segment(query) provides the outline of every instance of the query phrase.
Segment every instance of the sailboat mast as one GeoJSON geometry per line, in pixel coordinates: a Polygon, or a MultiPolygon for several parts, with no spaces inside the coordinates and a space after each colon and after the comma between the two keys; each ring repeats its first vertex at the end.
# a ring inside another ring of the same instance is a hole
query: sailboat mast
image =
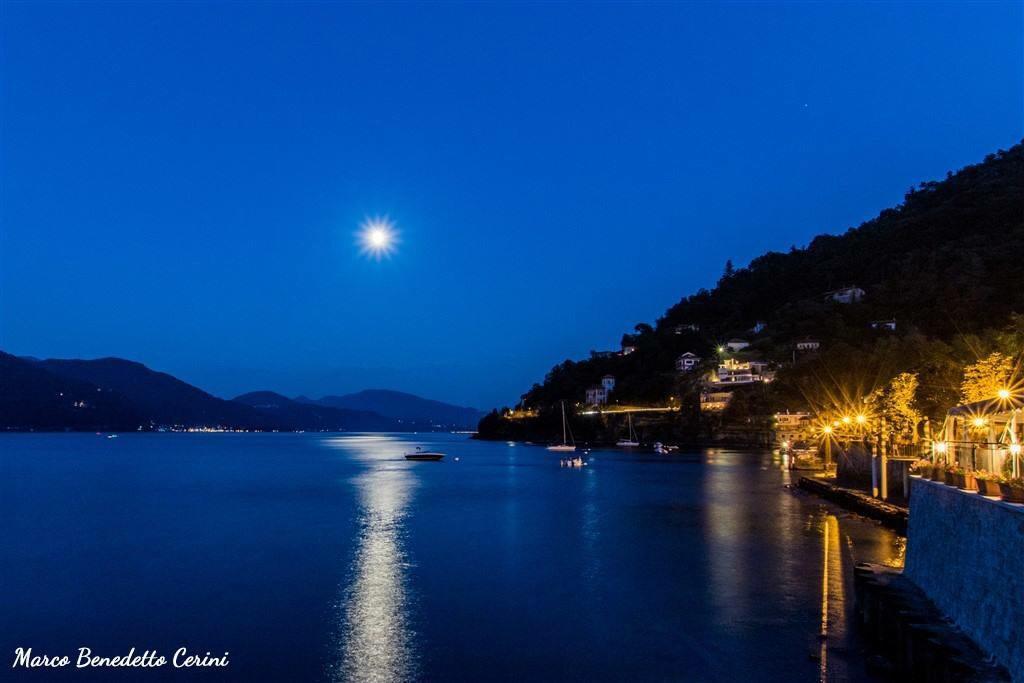
{"type": "Polygon", "coordinates": [[[565,444],[567,443],[566,425],[566,418],[564,400],[561,403],[562,417],[563,435],[563,439],[562,443],[565,444]]]}

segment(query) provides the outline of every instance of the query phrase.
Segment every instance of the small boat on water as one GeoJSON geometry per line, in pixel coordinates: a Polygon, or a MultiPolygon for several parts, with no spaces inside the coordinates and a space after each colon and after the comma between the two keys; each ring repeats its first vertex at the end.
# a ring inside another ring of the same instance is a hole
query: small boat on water
{"type": "Polygon", "coordinates": [[[546,450],[558,452],[573,452],[577,449],[574,443],[569,443],[569,439],[571,439],[571,433],[568,431],[564,400],[561,403],[562,420],[563,438],[561,443],[548,446],[546,450]]]}
{"type": "Polygon", "coordinates": [[[628,425],[628,436],[626,439],[622,439],[616,442],[617,447],[631,448],[640,446],[637,436],[633,428],[631,413],[627,413],[628,425]]]}
{"type": "Polygon", "coordinates": [[[662,454],[667,454],[674,451],[678,451],[678,446],[665,445],[661,442],[655,442],[653,449],[655,453],[662,454]]]}
{"type": "Polygon", "coordinates": [[[440,461],[445,457],[445,453],[427,451],[423,451],[421,447],[417,447],[416,451],[412,453],[406,453],[404,456],[406,460],[415,461],[440,461]]]}

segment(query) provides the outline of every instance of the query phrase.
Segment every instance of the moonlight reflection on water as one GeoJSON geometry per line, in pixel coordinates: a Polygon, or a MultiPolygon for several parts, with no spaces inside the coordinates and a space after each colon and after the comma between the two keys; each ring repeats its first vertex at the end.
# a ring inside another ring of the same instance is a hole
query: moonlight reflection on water
{"type": "Polygon", "coordinates": [[[403,523],[416,482],[407,463],[401,460],[402,443],[387,436],[341,437],[333,441],[331,446],[349,450],[371,468],[354,480],[360,507],[359,534],[349,581],[343,595],[341,620],[342,658],[334,678],[339,681],[382,682],[414,679],[416,658],[409,624],[408,589],[405,574],[407,564],[403,546],[403,523]]]}

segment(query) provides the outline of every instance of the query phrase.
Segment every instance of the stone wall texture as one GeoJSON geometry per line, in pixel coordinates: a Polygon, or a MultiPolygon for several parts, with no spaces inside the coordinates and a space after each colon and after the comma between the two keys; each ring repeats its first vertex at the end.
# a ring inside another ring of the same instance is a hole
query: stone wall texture
{"type": "Polygon", "coordinates": [[[965,492],[936,482],[912,478],[905,575],[924,590],[936,605],[982,648],[1008,669],[1015,683],[1024,683],[1024,506],[984,498],[974,492],[965,492]]]}

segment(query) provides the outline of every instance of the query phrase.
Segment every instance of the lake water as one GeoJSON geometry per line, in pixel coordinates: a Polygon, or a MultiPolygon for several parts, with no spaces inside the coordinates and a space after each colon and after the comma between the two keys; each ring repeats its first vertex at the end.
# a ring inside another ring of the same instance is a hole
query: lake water
{"type": "Polygon", "coordinates": [[[73,657],[80,645],[107,656],[154,648],[168,656],[179,647],[216,656],[229,652],[230,667],[184,674],[173,669],[17,672],[2,665],[0,677],[21,680],[468,681],[767,681],[864,680],[863,661],[851,622],[853,561],[902,563],[902,539],[883,529],[785,487],[791,476],[768,454],[712,449],[685,455],[593,451],[584,469],[560,469],[556,455],[532,446],[473,441],[458,435],[128,434],[112,440],[99,435],[0,435],[0,510],[2,534],[0,653],[11,662],[16,645],[73,657]],[[418,445],[443,449],[449,455],[443,463],[410,463],[401,455],[418,445]]]}

